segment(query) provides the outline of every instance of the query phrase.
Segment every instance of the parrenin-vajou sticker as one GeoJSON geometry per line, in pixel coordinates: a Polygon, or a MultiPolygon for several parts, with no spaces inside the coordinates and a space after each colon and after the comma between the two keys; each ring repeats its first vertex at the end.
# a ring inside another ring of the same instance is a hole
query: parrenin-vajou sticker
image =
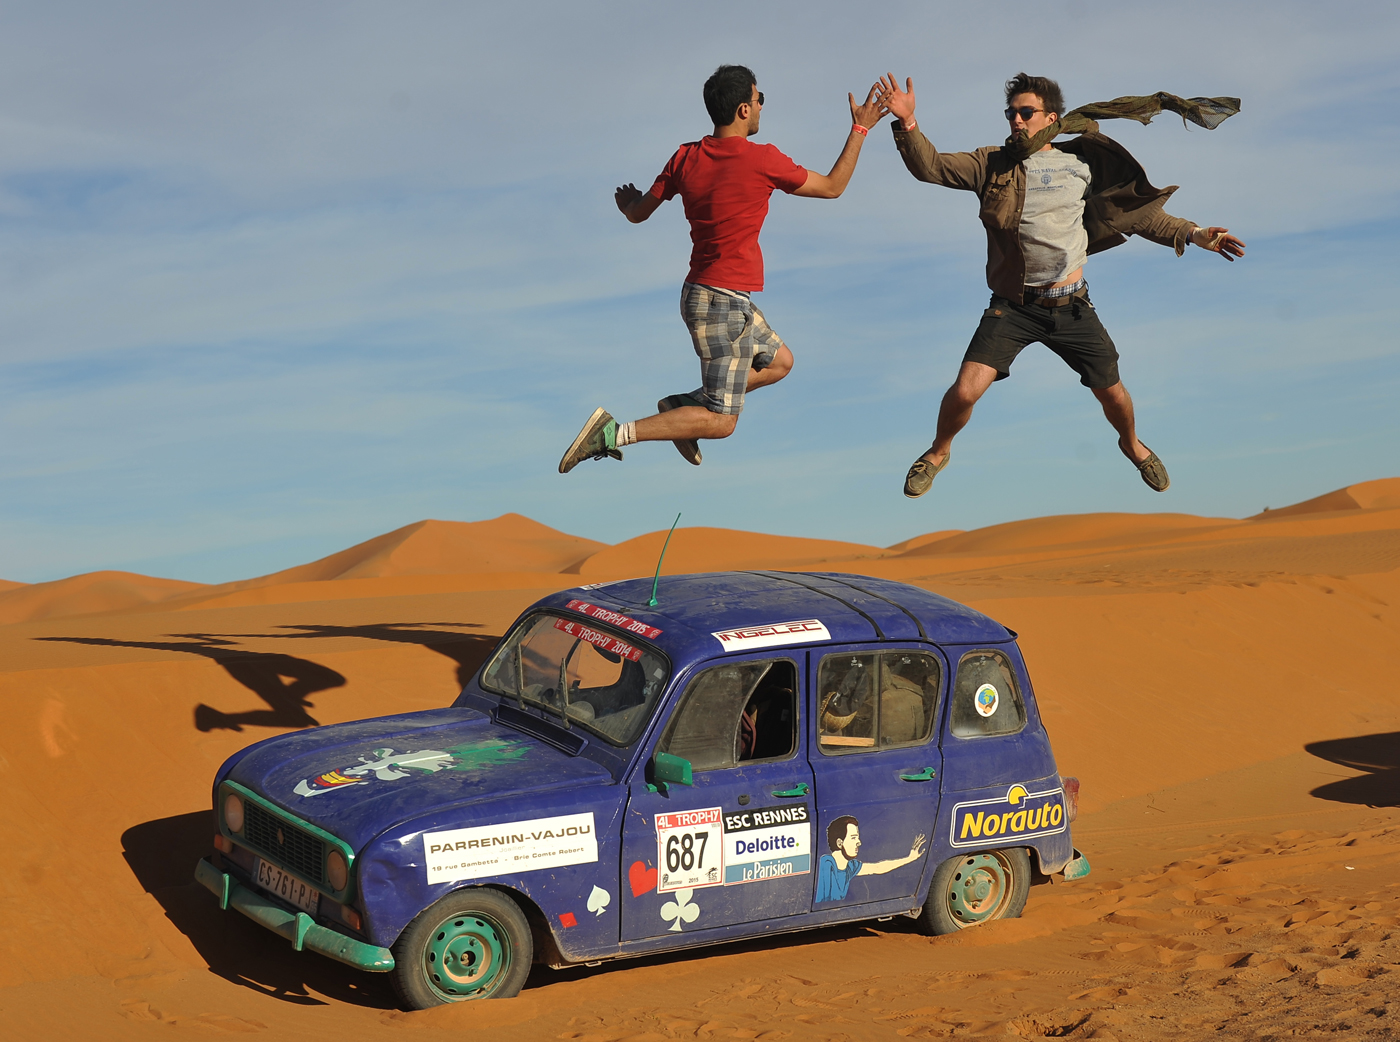
{"type": "Polygon", "coordinates": [[[588,812],[450,830],[422,834],[428,884],[538,870],[599,861],[593,812],[588,812]]]}
{"type": "Polygon", "coordinates": [[[1018,839],[1032,836],[1057,834],[1067,827],[1063,790],[1059,787],[1031,793],[1023,785],[1015,784],[1010,787],[1004,797],[957,803],[952,810],[950,843],[954,847],[986,846],[989,840],[1018,839]]]}
{"type": "Polygon", "coordinates": [[[731,629],[712,633],[726,653],[788,644],[831,640],[830,634],[823,623],[816,618],[731,629]]]}

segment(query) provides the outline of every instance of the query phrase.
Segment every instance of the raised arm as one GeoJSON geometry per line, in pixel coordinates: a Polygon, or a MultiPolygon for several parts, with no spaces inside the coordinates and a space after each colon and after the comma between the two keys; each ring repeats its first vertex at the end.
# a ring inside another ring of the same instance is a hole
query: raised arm
{"type": "Polygon", "coordinates": [[[922,181],[958,189],[980,192],[986,177],[987,159],[990,149],[982,149],[972,153],[940,153],[918,128],[915,116],[915,95],[911,77],[906,79],[906,88],[902,90],[893,74],[888,73],[877,82],[878,96],[896,118],[892,125],[896,145],[907,168],[913,176],[922,181]]]}
{"type": "Polygon", "coordinates": [[[917,860],[923,853],[926,841],[925,834],[919,834],[911,845],[910,853],[905,857],[876,862],[863,862],[858,875],[873,875],[884,874],[917,860]]]}
{"type": "Polygon", "coordinates": [[[615,202],[621,212],[632,224],[641,223],[650,217],[661,204],[662,200],[649,193],[641,193],[632,182],[617,188],[615,192],[615,202]]]}
{"type": "Polygon", "coordinates": [[[877,99],[878,84],[872,86],[863,104],[857,105],[853,93],[848,95],[853,124],[843,149],[831,171],[825,175],[809,170],[805,183],[792,194],[806,197],[835,199],[843,193],[848,184],[856,166],[867,131],[889,112],[885,105],[877,99]]]}
{"type": "Polygon", "coordinates": [[[1188,242],[1202,249],[1219,254],[1229,262],[1244,256],[1246,244],[1222,227],[1201,227],[1188,220],[1175,217],[1165,212],[1160,203],[1142,208],[1129,232],[1157,243],[1174,247],[1179,257],[1184,251],[1188,242]]]}

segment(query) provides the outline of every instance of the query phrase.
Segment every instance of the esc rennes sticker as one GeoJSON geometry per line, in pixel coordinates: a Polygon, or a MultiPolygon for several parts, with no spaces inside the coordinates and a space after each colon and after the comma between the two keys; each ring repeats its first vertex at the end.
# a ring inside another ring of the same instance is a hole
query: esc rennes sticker
{"type": "Polygon", "coordinates": [[[984,846],[987,840],[1008,837],[1020,838],[1033,836],[1057,834],[1067,827],[1063,789],[1059,787],[1031,793],[1021,784],[1013,784],[1004,797],[958,803],[953,807],[951,819],[951,846],[956,847],[984,846]]]}

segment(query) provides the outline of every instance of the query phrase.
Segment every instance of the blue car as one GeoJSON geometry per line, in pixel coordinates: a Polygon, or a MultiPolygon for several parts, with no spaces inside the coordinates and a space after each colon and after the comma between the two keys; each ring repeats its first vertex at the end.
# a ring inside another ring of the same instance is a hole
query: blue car
{"type": "Polygon", "coordinates": [[[900,914],[940,935],[1021,914],[1031,882],[1089,872],[1071,839],[1079,783],[1059,775],[1014,633],[976,611],[921,589],[886,580],[846,574],[734,572],[622,581],[575,588],[539,600],[517,620],[451,707],[292,732],[254,744],[225,762],[214,780],[218,851],[198,864],[196,876],[218,899],[294,943],[360,969],[387,973],[409,1008],[516,994],[536,961],[560,967],[900,914]]]}

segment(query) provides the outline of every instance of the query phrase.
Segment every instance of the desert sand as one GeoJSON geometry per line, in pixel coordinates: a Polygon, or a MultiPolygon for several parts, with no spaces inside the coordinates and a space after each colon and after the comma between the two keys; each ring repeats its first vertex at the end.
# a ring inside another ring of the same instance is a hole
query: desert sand
{"type": "Polygon", "coordinates": [[[908,581],[970,604],[1018,631],[1062,771],[1082,778],[1082,812],[1074,836],[1095,867],[1087,880],[1034,887],[1023,918],[931,939],[894,920],[584,969],[536,969],[520,998],[411,1013],[398,1011],[386,981],[292,949],[237,913],[222,913],[190,874],[213,836],[209,785],[218,763],[244,745],[284,730],[448,704],[519,610],[549,591],[652,572],[664,531],[607,547],[513,515],[476,523],[421,521],[296,569],[216,587],[109,571],[40,584],[0,584],[0,1037],[145,1039],[243,1034],[350,1039],[902,1039],[971,1034],[1110,1039],[1262,1038],[1315,1034],[1352,1038],[1400,1038],[1400,477],[1353,486],[1245,520],[1169,514],[1052,516],[966,532],[929,532],[888,548],[713,529],[677,529],[663,571],[766,568],[857,572],[908,581]]]}

